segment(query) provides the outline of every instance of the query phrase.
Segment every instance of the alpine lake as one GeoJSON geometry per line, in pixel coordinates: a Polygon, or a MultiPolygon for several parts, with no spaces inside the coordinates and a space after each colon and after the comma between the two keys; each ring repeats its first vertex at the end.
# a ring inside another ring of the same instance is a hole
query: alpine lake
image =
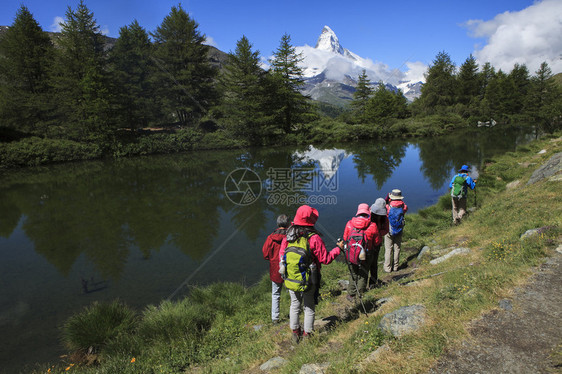
{"type": "Polygon", "coordinates": [[[410,213],[433,204],[448,191],[448,183],[463,163],[472,166],[471,175],[477,179],[480,166],[492,156],[514,150],[532,138],[526,131],[497,128],[474,129],[437,138],[373,141],[349,144],[227,150],[73,163],[0,172],[0,349],[0,372],[12,373],[56,361],[65,350],[61,342],[61,327],[67,318],[95,301],[107,302],[119,299],[139,311],[147,305],[185,296],[191,287],[216,282],[240,282],[248,286],[256,283],[268,270],[268,262],[263,260],[261,248],[266,236],[276,228],[276,217],[282,213],[292,216],[299,205],[307,204],[319,209],[318,227],[329,250],[333,248],[336,238],[342,235],[345,224],[355,213],[359,203],[372,203],[395,188],[401,189],[410,213]]]}

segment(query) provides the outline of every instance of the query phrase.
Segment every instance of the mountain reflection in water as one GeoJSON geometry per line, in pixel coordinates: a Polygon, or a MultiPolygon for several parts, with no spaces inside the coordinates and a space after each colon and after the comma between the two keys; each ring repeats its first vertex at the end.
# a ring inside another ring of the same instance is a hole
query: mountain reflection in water
{"type": "Polygon", "coordinates": [[[432,204],[443,194],[452,175],[461,164],[470,164],[476,172],[484,160],[498,153],[515,150],[515,145],[525,140],[524,134],[496,129],[422,140],[369,141],[353,144],[292,148],[264,148],[245,150],[197,152],[180,155],[143,157],[123,160],[76,163],[3,172],[0,182],[0,279],[3,290],[0,297],[0,324],[4,338],[0,345],[0,358],[7,371],[29,361],[29,351],[39,363],[54,359],[61,351],[58,327],[71,315],[95,300],[106,301],[118,298],[137,308],[174,296],[186,294],[188,286],[220,281],[233,281],[254,284],[267,270],[267,263],[262,259],[260,250],[265,238],[275,227],[275,217],[282,213],[292,215],[299,204],[271,203],[272,181],[272,171],[283,170],[290,186],[285,192],[304,197],[329,194],[337,197],[337,203],[318,206],[321,228],[328,246],[332,245],[330,238],[340,236],[346,221],[355,213],[358,202],[372,203],[394,188],[401,188],[411,212],[432,204]],[[252,170],[263,183],[264,189],[253,203],[245,206],[233,204],[225,194],[225,178],[234,170],[242,168],[252,170]],[[296,183],[291,172],[297,170],[308,172],[309,183],[296,183]],[[320,176],[331,184],[312,184],[320,176]]]}

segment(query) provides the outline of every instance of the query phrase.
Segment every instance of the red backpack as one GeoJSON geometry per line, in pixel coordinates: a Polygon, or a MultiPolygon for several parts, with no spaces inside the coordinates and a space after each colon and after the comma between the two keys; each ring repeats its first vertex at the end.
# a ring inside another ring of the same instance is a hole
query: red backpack
{"type": "Polygon", "coordinates": [[[346,256],[349,262],[353,264],[358,265],[360,262],[359,256],[362,251],[367,252],[367,245],[368,241],[365,235],[365,230],[358,229],[353,227],[348,239],[346,240],[345,244],[346,252],[346,256]]]}

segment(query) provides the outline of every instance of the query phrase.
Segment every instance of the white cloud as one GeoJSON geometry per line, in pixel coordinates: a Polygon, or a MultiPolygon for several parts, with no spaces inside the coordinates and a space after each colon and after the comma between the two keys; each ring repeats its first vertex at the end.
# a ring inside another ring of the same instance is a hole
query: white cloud
{"type": "Polygon", "coordinates": [[[532,75],[537,70],[542,62],[546,61],[554,73],[562,72],[562,2],[558,0],[542,0],[520,11],[514,12],[506,12],[499,14],[491,20],[487,21],[479,20],[470,20],[464,25],[471,30],[473,37],[486,38],[487,44],[480,49],[475,50],[474,55],[481,66],[488,61],[497,69],[501,69],[506,72],[511,71],[515,63],[526,65],[532,75]]]}
{"type": "Polygon", "coordinates": [[[60,23],[62,23],[64,22],[64,18],[59,16],[56,16],[53,21],[53,24],[50,26],[49,30],[52,32],[61,32],[61,27],[60,23]]]}
{"type": "Polygon", "coordinates": [[[212,37],[208,36],[206,36],[206,38],[203,44],[215,47],[218,47],[217,43],[215,41],[212,37]]]}
{"type": "Polygon", "coordinates": [[[109,34],[109,30],[108,26],[103,26],[100,31],[102,35],[107,35],[109,34]]]}
{"type": "Polygon", "coordinates": [[[425,73],[427,72],[428,66],[421,62],[407,62],[406,65],[408,69],[404,76],[404,81],[418,82],[420,81],[425,83],[425,73]]]}

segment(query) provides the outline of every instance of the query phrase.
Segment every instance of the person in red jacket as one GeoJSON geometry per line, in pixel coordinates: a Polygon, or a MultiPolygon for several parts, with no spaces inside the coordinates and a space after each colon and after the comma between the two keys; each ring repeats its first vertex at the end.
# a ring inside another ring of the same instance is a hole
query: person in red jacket
{"type": "Polygon", "coordinates": [[[345,242],[349,240],[351,235],[355,233],[362,233],[366,240],[365,257],[359,257],[359,264],[350,263],[350,275],[347,299],[353,301],[358,291],[361,294],[365,292],[368,278],[368,274],[372,257],[369,252],[373,251],[376,246],[380,246],[381,240],[377,225],[371,221],[371,212],[368,204],[363,203],[358,206],[356,216],[346,223],[343,237],[345,242]]]}
{"type": "MultiPolygon", "coordinates": [[[[389,223],[387,215],[386,204],[385,199],[379,197],[370,208],[371,214],[371,221],[377,225],[378,230],[382,245],[382,239],[389,231],[389,223]]],[[[381,245],[379,244],[370,252],[371,258],[368,262],[370,263],[369,272],[370,270],[369,287],[372,288],[377,287],[379,283],[378,278],[378,261],[381,245]]]]}
{"type": "Polygon", "coordinates": [[[280,300],[283,280],[279,271],[279,251],[283,240],[286,236],[286,231],[289,226],[289,219],[286,215],[282,214],[277,217],[277,229],[272,232],[267,238],[262,248],[263,256],[264,260],[269,260],[269,267],[270,279],[272,283],[272,293],[271,316],[273,323],[278,323],[280,316],[280,300]]]}
{"type": "Polygon", "coordinates": [[[327,250],[323,241],[314,226],[318,218],[318,211],[307,205],[302,205],[297,210],[293,222],[281,244],[278,261],[281,262],[289,242],[294,242],[300,237],[304,236],[308,237],[308,243],[318,274],[317,282],[304,292],[300,292],[288,290],[291,298],[290,313],[290,327],[293,333],[292,338],[294,342],[299,342],[301,335],[306,337],[312,334],[314,326],[315,312],[315,308],[318,298],[318,284],[320,283],[321,269],[321,264],[330,264],[340,253],[342,247],[343,249],[343,241],[339,241],[336,247],[329,251],[327,250]],[[301,306],[304,306],[304,334],[302,331],[299,320],[301,310],[301,306]]]}

